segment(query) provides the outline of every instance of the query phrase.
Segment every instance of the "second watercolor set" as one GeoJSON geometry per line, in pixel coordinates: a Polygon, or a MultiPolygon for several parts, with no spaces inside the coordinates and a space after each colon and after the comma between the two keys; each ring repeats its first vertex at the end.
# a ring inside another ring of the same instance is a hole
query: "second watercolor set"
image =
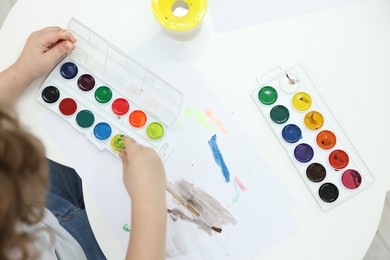
{"type": "Polygon", "coordinates": [[[315,88],[312,82],[302,66],[298,65],[265,82],[261,82],[263,77],[258,78],[259,86],[250,94],[280,142],[287,152],[293,164],[322,209],[326,210],[330,209],[366,188],[375,180],[356,150],[351,143],[334,116],[315,88]]]}
{"type": "Polygon", "coordinates": [[[156,149],[163,158],[170,146],[166,140],[169,128],[175,121],[181,111],[183,97],[181,93],[151,72],[144,68],[128,56],[124,54],[107,41],[73,18],[68,23],[68,32],[72,33],[77,39],[76,49],[55,67],[41,86],[38,96],[39,101],[71,124],[75,128],[85,134],[98,148],[107,150],[116,155],[124,148],[122,137],[128,135],[140,143],[156,149]]]}

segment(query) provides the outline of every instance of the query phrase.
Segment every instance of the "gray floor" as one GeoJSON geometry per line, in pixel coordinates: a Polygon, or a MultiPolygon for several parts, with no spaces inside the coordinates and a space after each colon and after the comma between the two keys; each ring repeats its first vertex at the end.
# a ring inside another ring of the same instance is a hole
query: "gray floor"
{"type": "Polygon", "coordinates": [[[369,249],[364,258],[364,260],[390,260],[390,192],[387,192],[385,203],[383,210],[382,216],[376,234],[372,243],[369,249]]]}
{"type": "MultiPolygon", "coordinates": [[[[388,193],[386,199],[382,216],[376,235],[369,249],[364,258],[364,260],[390,260],[390,193],[388,193]]],[[[0,27],[1,27],[8,13],[17,0],[0,0],[0,27]]]]}
{"type": "Polygon", "coordinates": [[[16,2],[18,0],[0,0],[0,26],[2,25],[9,11],[16,2]]]}

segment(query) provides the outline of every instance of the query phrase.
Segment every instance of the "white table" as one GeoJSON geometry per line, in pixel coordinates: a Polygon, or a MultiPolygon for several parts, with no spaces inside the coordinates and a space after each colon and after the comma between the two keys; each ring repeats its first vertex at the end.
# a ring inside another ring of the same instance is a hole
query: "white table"
{"type": "MultiPolygon", "coordinates": [[[[390,104],[388,100],[390,93],[389,83],[390,67],[390,2],[385,0],[363,3],[259,25],[221,34],[214,34],[210,12],[206,17],[201,33],[191,40],[183,43],[192,55],[195,62],[228,112],[232,113],[252,142],[259,148],[267,147],[266,160],[270,162],[277,175],[297,200],[297,204],[291,212],[298,225],[298,231],[263,254],[257,259],[362,259],[375,234],[381,215],[385,194],[390,188],[388,169],[390,139],[388,135],[390,104]],[[261,120],[254,122],[248,119],[259,116],[259,112],[252,104],[247,102],[249,93],[255,85],[255,76],[261,71],[279,62],[293,65],[301,62],[315,82],[324,99],[333,111],[343,111],[337,114],[337,119],[370,169],[376,180],[368,189],[326,213],[321,211],[303,182],[296,174],[282,174],[291,171],[292,164],[271,131],[261,126],[266,122],[261,120]],[[263,136],[256,135],[260,130],[263,136]]],[[[18,0],[0,30],[0,70],[5,69],[17,58],[29,33],[49,25],[66,27],[69,17],[74,16],[124,51],[129,52],[136,46],[161,30],[150,10],[150,1],[132,0],[94,1],[18,0]]],[[[18,106],[22,121],[43,140],[51,159],[69,164],[39,124],[39,119],[47,112],[34,98],[42,79],[40,79],[26,92],[18,106]]],[[[90,220],[100,245],[109,259],[115,259],[120,255],[105,237],[104,226],[94,212],[94,201],[89,200],[87,195],[86,201],[90,220]]]]}

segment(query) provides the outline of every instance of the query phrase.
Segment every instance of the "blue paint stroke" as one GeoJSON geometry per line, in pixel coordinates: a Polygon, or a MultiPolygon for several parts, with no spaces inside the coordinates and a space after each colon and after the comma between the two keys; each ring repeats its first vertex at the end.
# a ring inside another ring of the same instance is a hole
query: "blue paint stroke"
{"type": "Polygon", "coordinates": [[[230,182],[230,174],[229,170],[226,165],[224,161],[223,157],[218,147],[216,140],[216,134],[214,134],[208,142],[212,152],[215,161],[220,167],[226,182],[230,182]]]}

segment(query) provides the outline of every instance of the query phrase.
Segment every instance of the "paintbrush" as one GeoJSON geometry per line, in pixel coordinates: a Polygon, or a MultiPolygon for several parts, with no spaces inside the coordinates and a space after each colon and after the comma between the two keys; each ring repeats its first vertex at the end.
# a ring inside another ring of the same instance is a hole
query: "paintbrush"
{"type": "Polygon", "coordinates": [[[219,233],[223,232],[222,231],[222,229],[209,224],[207,220],[195,209],[188,203],[178,194],[169,187],[169,185],[166,185],[166,190],[182,205],[186,208],[193,214],[198,218],[200,219],[208,226],[213,230],[219,233]]]}

